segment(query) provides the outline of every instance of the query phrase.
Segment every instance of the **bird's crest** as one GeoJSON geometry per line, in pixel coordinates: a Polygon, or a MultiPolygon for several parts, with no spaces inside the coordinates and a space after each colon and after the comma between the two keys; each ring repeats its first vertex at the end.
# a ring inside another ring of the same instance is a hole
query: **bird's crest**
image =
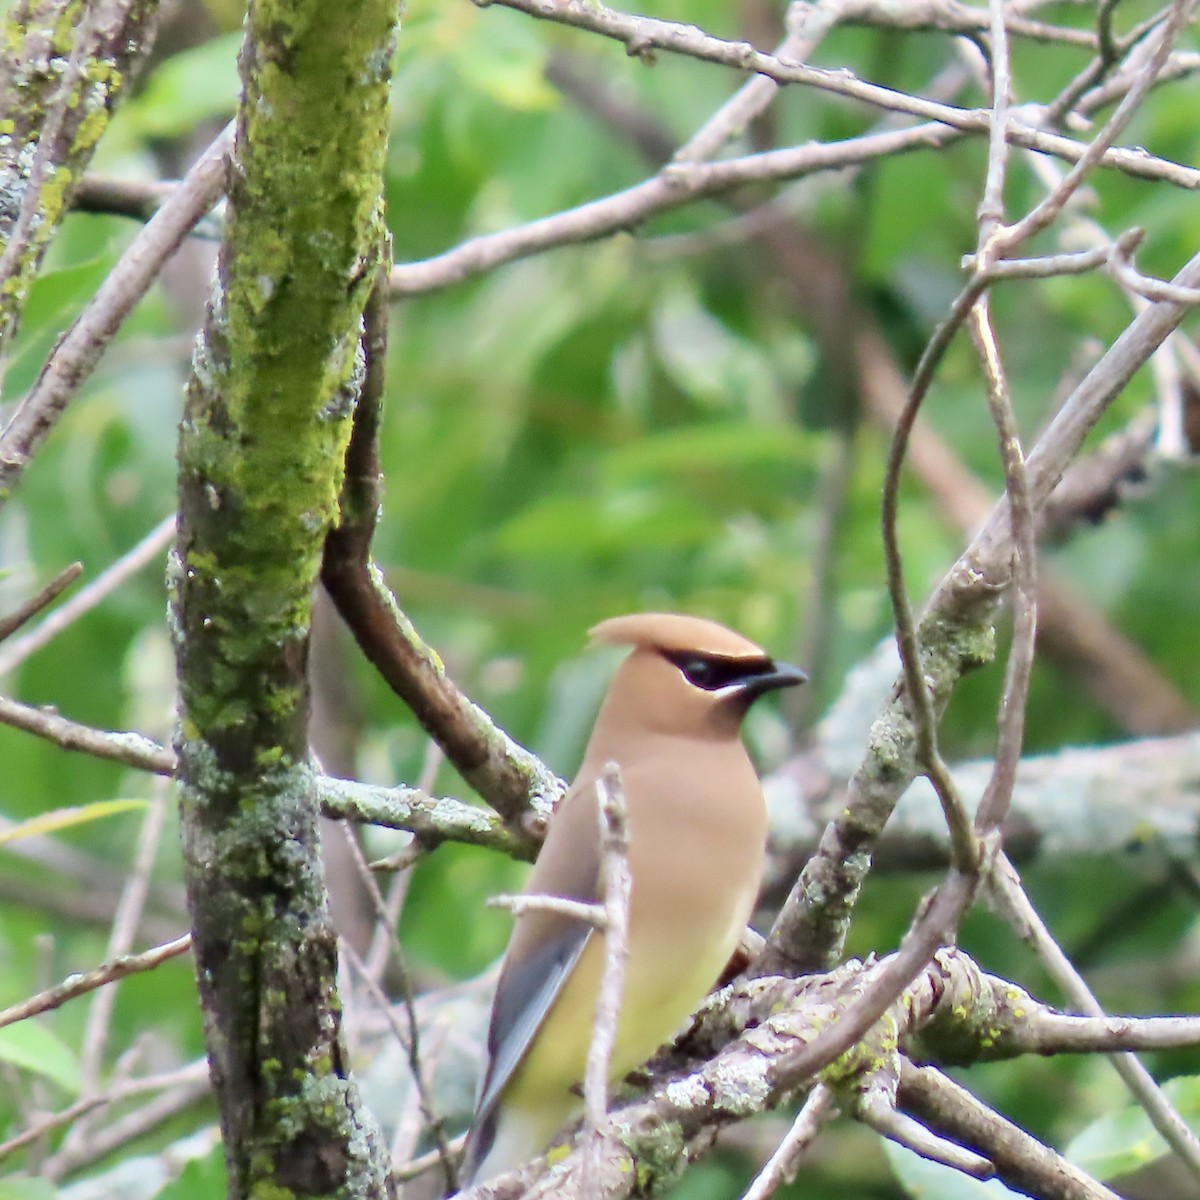
{"type": "Polygon", "coordinates": [[[694,616],[668,613],[641,613],[609,618],[588,631],[592,644],[622,645],[659,650],[668,653],[694,652],[725,658],[765,658],[765,653],[760,647],[733,631],[715,622],[694,616]]]}

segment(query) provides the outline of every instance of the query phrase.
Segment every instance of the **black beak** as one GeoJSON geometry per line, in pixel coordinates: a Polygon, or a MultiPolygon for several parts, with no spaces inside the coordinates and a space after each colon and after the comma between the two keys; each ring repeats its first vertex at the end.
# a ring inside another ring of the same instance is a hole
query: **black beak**
{"type": "Polygon", "coordinates": [[[771,670],[745,677],[742,687],[742,694],[752,700],[767,692],[783,688],[797,686],[806,682],[808,678],[807,673],[794,665],[782,662],[772,662],[771,670]]]}

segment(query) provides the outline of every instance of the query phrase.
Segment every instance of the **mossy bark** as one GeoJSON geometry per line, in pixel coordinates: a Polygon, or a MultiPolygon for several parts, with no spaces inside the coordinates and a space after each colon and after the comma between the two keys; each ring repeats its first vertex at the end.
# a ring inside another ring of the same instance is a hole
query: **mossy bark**
{"type": "Polygon", "coordinates": [[[390,68],[399,7],[394,0],[259,0],[251,4],[241,66],[244,89],[231,172],[227,228],[209,315],[195,355],[179,440],[180,525],[172,572],[172,606],[180,691],[179,755],[185,860],[209,1053],[220,1108],[232,1197],[301,1195],[380,1196],[391,1194],[386,1158],[345,1063],[335,982],[336,949],[319,857],[316,798],[307,761],[307,657],[311,598],[326,532],[336,517],[343,459],[361,367],[361,316],[383,241],[382,188],[390,68]]]}
{"type": "Polygon", "coordinates": [[[0,245],[4,249],[0,276],[0,353],[7,349],[16,332],[24,304],[43,257],[66,212],[118,99],[128,91],[130,77],[150,51],[160,0],[101,0],[86,6],[82,0],[16,0],[0,26],[0,245]]]}

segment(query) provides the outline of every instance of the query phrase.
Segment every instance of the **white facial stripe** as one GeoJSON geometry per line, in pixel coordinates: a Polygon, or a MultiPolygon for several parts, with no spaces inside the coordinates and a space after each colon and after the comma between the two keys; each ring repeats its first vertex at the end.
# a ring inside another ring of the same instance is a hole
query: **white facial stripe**
{"type": "Polygon", "coordinates": [[[738,694],[744,691],[746,687],[746,681],[741,681],[707,692],[712,696],[720,698],[730,697],[738,694]]]}

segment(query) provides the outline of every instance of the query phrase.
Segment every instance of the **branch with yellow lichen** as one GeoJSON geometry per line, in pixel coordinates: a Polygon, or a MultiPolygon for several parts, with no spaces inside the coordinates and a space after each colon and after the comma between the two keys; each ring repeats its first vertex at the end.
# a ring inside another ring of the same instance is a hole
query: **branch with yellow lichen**
{"type": "Polygon", "coordinates": [[[0,215],[0,351],[7,348],[15,334],[25,302],[44,255],[66,213],[118,99],[129,90],[129,80],[151,48],[158,0],[110,0],[86,5],[79,0],[17,0],[4,17],[2,43],[7,52],[0,61],[0,187],[5,203],[0,215]]]}
{"type": "MultiPolygon", "coordinates": [[[[1011,1058],[1027,1053],[1106,1053],[1118,1049],[1145,1050],[1200,1045],[1200,1017],[1084,1017],[1058,1013],[1008,981],[985,973],[962,951],[945,948],[934,959],[861,1043],[817,1072],[798,1076],[789,1065],[887,968],[888,958],[869,964],[850,962],[827,974],[796,980],[770,976],[735,985],[712,998],[682,1048],[698,1057],[681,1071],[678,1058],[659,1061],[653,1094],[616,1109],[601,1154],[599,1195],[621,1197],[656,1190],[686,1166],[691,1148],[704,1151],[718,1129],[803,1096],[820,1081],[831,1089],[843,1110],[889,1136],[977,1176],[991,1175],[1028,1188],[1032,1171],[1043,1198],[1110,1198],[1110,1191],[993,1112],[978,1124],[980,1105],[934,1070],[916,1071],[917,1064],[956,1065],[1011,1058]],[[912,1117],[903,1110],[910,1094],[920,1103],[925,1139],[913,1138],[912,1117]],[[976,1121],[973,1148],[967,1151],[953,1139],[956,1130],[976,1121]],[[942,1120],[930,1120],[933,1097],[949,1109],[942,1120]]],[[[518,1171],[463,1194],[481,1200],[583,1197],[584,1154],[559,1151],[518,1171]]]]}

